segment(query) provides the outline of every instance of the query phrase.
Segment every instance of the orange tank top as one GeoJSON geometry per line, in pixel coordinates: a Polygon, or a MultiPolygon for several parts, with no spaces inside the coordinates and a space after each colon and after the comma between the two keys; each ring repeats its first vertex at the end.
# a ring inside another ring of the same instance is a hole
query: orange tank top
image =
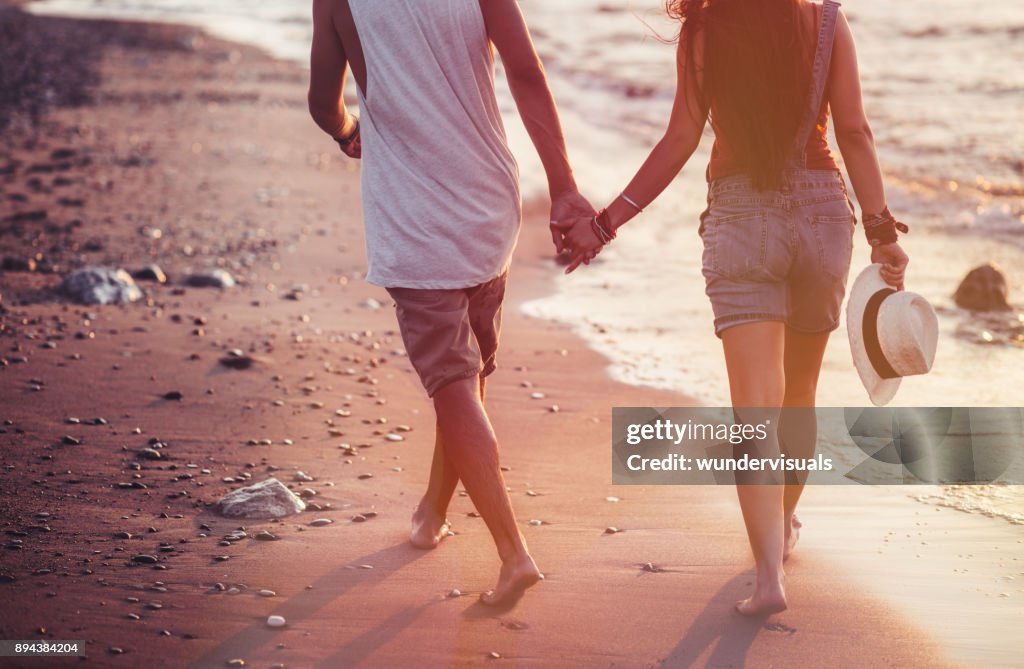
{"type": "MultiPolygon", "coordinates": [[[[804,149],[804,168],[812,170],[839,170],[830,150],[827,137],[829,113],[828,98],[828,61],[825,66],[811,83],[821,94],[821,103],[820,108],[804,149]]],[[[715,137],[707,172],[708,182],[748,172],[749,168],[736,147],[730,143],[730,139],[714,122],[714,103],[712,102],[711,122],[715,137]]],[[[824,19],[823,13],[818,10],[819,18],[824,19]]],[[[834,26],[830,23],[828,30],[834,30],[834,26]]]]}

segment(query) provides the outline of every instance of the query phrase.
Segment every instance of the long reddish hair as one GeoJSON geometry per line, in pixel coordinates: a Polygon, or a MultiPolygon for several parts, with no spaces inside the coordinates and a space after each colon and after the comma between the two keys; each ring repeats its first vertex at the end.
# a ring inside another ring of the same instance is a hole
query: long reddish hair
{"type": "Polygon", "coordinates": [[[667,12],[681,23],[680,36],[687,50],[685,84],[694,86],[702,107],[710,109],[712,123],[716,131],[728,136],[759,189],[776,187],[796,139],[798,128],[809,103],[810,61],[801,31],[800,0],[667,0],[667,12]],[[697,63],[703,63],[698,77],[697,63]]]}

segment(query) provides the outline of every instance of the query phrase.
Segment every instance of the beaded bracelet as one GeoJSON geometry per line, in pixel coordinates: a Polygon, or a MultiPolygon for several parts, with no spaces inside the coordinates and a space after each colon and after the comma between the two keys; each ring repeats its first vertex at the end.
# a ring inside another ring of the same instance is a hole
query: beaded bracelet
{"type": "Polygon", "coordinates": [[[616,233],[614,228],[608,219],[607,210],[603,209],[591,219],[591,227],[597,237],[601,241],[602,245],[606,245],[616,238],[616,233]]]}

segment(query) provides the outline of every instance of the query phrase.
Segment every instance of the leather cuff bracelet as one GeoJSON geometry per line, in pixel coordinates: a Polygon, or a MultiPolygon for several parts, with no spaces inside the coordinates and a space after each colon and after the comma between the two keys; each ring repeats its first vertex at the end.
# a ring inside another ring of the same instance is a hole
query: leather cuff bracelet
{"type": "Polygon", "coordinates": [[[895,219],[887,207],[879,214],[863,214],[862,217],[865,235],[869,244],[874,247],[898,242],[898,233],[909,233],[909,227],[895,219]]]}

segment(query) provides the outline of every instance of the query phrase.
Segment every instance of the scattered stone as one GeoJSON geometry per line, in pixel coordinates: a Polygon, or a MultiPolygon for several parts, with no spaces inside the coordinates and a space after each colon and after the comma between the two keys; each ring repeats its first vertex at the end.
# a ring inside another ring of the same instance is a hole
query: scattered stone
{"type": "Polygon", "coordinates": [[[232,667],[244,667],[246,664],[245,660],[241,658],[231,659],[226,661],[226,665],[232,667]]]}
{"type": "Polygon", "coordinates": [[[145,564],[155,564],[158,562],[158,558],[153,555],[143,554],[141,555],[136,555],[131,558],[133,562],[145,564]]]}
{"type": "Polygon", "coordinates": [[[285,626],[286,622],[285,618],[281,616],[276,615],[272,615],[267,618],[266,623],[268,627],[279,628],[285,626]]]}
{"type": "Polygon", "coordinates": [[[14,272],[32,272],[36,270],[37,266],[37,262],[32,258],[23,258],[8,256],[3,258],[2,263],[0,263],[0,270],[14,272]]]}
{"type": "Polygon", "coordinates": [[[991,262],[973,269],[967,274],[958,287],[954,295],[954,301],[959,307],[975,311],[1004,311],[1012,309],[1008,302],[1009,292],[1007,280],[999,267],[991,262]]]}
{"type": "Polygon", "coordinates": [[[240,370],[250,369],[255,363],[255,359],[251,356],[247,355],[236,349],[236,350],[229,353],[230,354],[219,359],[219,363],[222,365],[231,369],[240,370]]]}
{"type": "Polygon", "coordinates": [[[69,435],[65,435],[62,439],[62,443],[66,445],[80,445],[81,441],[78,439],[69,435]]]}
{"type": "Polygon", "coordinates": [[[162,396],[164,400],[175,401],[181,401],[183,398],[183,394],[179,391],[169,391],[162,396]]]}
{"type": "Polygon", "coordinates": [[[462,596],[461,590],[457,589],[453,589],[448,592],[446,596],[449,598],[457,598],[462,596]]]}
{"type": "Polygon", "coordinates": [[[127,540],[131,539],[133,535],[129,532],[118,532],[113,536],[117,539],[122,539],[127,540]]]}
{"type": "Polygon", "coordinates": [[[315,527],[320,527],[332,524],[334,521],[330,519],[323,518],[319,518],[310,522],[310,526],[315,527]]]}
{"type": "Polygon", "coordinates": [[[131,275],[133,279],[143,281],[150,281],[162,284],[167,283],[168,279],[166,275],[158,265],[152,264],[143,268],[132,271],[131,275]]]}
{"type": "Polygon", "coordinates": [[[258,594],[263,597],[276,597],[276,592],[271,590],[263,589],[258,592],[258,594]]]}
{"type": "Polygon", "coordinates": [[[188,275],[185,279],[185,284],[191,287],[227,289],[235,286],[236,282],[233,276],[225,270],[220,268],[210,270],[197,272],[188,275]]]}
{"type": "Polygon", "coordinates": [[[388,441],[397,442],[404,441],[404,437],[402,435],[395,433],[389,433],[385,436],[388,441]]]}
{"type": "Polygon", "coordinates": [[[615,534],[619,533],[623,531],[616,527],[612,526],[605,528],[604,534],[615,534]]]}
{"type": "Polygon", "coordinates": [[[495,651],[491,651],[487,656],[488,659],[501,659],[501,654],[495,651]]]}
{"type": "Polygon", "coordinates": [[[294,480],[300,482],[311,482],[315,480],[315,478],[309,475],[302,471],[297,471],[294,477],[294,480]]]}
{"type": "Polygon", "coordinates": [[[123,648],[114,646],[108,648],[108,652],[113,655],[118,655],[126,653],[123,648]]]}
{"type": "Polygon", "coordinates": [[[540,392],[533,392],[530,396],[531,398],[536,400],[543,399],[547,396],[544,393],[540,392]]]}
{"type": "Polygon", "coordinates": [[[262,541],[273,541],[280,540],[278,536],[266,530],[262,530],[254,536],[254,539],[262,541]]]}
{"type": "Polygon", "coordinates": [[[276,478],[270,478],[263,481],[229,493],[215,504],[214,510],[224,516],[236,518],[279,518],[301,512],[307,507],[305,503],[276,478]]]}
{"type": "Polygon", "coordinates": [[[60,285],[59,290],[79,303],[101,305],[130,303],[142,298],[142,293],[130,275],[122,269],[99,267],[86,267],[69,274],[60,285]]]}
{"type": "Polygon", "coordinates": [[[139,451],[139,456],[145,459],[154,460],[158,460],[163,459],[163,455],[160,451],[150,448],[144,448],[139,451]]]}

